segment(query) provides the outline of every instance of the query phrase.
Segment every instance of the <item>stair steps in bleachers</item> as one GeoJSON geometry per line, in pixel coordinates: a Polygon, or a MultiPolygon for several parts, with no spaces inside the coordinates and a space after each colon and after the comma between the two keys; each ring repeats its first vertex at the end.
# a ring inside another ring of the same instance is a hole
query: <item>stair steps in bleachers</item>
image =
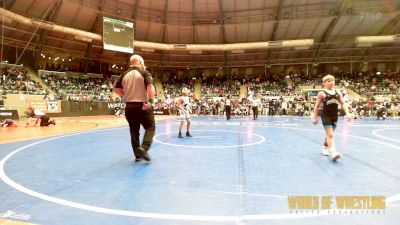
{"type": "Polygon", "coordinates": [[[200,80],[196,80],[195,83],[194,88],[194,92],[197,98],[201,98],[201,97],[202,81],[200,80]]]}
{"type": "Polygon", "coordinates": [[[155,89],[157,93],[157,97],[158,99],[165,100],[164,91],[162,84],[162,83],[159,79],[155,78],[154,79],[154,83],[155,89]]]}
{"type": "Polygon", "coordinates": [[[33,81],[35,81],[39,83],[48,94],[55,95],[54,91],[38,76],[37,72],[34,72],[31,68],[25,67],[24,67],[27,71],[27,73],[33,81]]]}
{"type": "Polygon", "coordinates": [[[244,85],[241,85],[240,88],[240,98],[246,98],[248,93],[247,87],[244,83],[244,85]]]}

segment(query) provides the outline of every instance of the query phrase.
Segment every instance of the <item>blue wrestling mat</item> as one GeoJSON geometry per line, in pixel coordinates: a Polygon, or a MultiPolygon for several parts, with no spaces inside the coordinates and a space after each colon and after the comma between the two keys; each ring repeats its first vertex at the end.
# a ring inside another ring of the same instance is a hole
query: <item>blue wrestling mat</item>
{"type": "Polygon", "coordinates": [[[179,122],[176,118],[157,121],[156,133],[150,153],[152,163],[135,163],[130,145],[129,130],[126,126],[0,145],[0,218],[45,225],[92,225],[96,224],[113,225],[138,224],[145,225],[165,225],[186,224],[191,225],[220,224],[295,224],[304,225],[337,224],[374,224],[399,225],[400,218],[400,120],[377,121],[372,119],[355,120],[351,122],[340,119],[335,135],[336,148],[344,155],[336,163],[321,154],[324,132],[321,124],[313,126],[309,117],[260,117],[257,121],[250,118],[234,118],[228,121],[223,117],[194,117],[192,123],[191,138],[177,139],[179,122]]]}

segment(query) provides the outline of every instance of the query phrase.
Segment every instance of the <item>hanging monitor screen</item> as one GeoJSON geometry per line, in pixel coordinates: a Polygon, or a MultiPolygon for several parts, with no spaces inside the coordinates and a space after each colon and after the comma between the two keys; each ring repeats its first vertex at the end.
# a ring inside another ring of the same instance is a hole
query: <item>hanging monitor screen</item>
{"type": "Polygon", "coordinates": [[[133,22],[129,21],[124,21],[124,20],[107,17],[103,16],[103,41],[104,49],[129,53],[133,53],[134,47],[133,43],[134,41],[134,31],[133,22]]]}

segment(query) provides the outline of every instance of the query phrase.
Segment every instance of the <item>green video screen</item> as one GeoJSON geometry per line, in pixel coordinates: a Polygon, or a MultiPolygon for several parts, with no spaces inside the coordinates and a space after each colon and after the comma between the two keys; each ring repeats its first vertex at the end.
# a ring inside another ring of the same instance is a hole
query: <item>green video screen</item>
{"type": "Polygon", "coordinates": [[[115,51],[130,53],[133,53],[134,49],[134,24],[132,21],[117,19],[109,17],[103,16],[103,41],[104,49],[115,51]]]}

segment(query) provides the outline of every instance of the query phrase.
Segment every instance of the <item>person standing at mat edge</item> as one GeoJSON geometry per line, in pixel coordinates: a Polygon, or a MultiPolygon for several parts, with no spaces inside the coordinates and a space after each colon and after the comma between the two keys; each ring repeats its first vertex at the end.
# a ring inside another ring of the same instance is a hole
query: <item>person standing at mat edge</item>
{"type": "Polygon", "coordinates": [[[226,100],[225,101],[225,109],[227,120],[230,120],[231,114],[231,101],[230,96],[227,96],[226,100]]]}
{"type": "Polygon", "coordinates": [[[114,86],[115,87],[114,91],[118,94],[123,97],[126,104],[125,113],[125,117],[128,122],[130,131],[132,149],[135,156],[135,162],[143,160],[149,161],[151,160],[148,154],[149,149],[150,149],[155,132],[155,122],[152,105],[154,104],[155,89],[154,89],[152,76],[146,69],[143,58],[140,56],[135,54],[130,57],[130,68],[119,76],[120,77],[115,81],[114,86]],[[145,128],[145,133],[141,145],[139,139],[140,135],[139,131],[141,125],[145,128]]]}
{"type": "Polygon", "coordinates": [[[253,101],[252,99],[251,104],[253,112],[253,120],[257,120],[258,116],[258,108],[261,104],[261,102],[260,98],[256,95],[254,95],[253,97],[253,101]]]}
{"type": "Polygon", "coordinates": [[[337,125],[338,117],[338,106],[340,102],[341,107],[344,111],[347,118],[350,119],[348,109],[346,103],[343,101],[341,93],[337,90],[334,89],[335,81],[334,77],[331,75],[327,75],[322,78],[322,81],[325,89],[318,93],[316,102],[314,107],[314,111],[312,123],[315,125],[318,123],[318,116],[320,104],[323,103],[322,107],[321,118],[323,126],[325,130],[325,140],[324,145],[322,148],[322,154],[326,156],[330,155],[332,160],[335,161],[341,157],[341,153],[337,152],[335,147],[334,140],[334,132],[337,125]]]}

